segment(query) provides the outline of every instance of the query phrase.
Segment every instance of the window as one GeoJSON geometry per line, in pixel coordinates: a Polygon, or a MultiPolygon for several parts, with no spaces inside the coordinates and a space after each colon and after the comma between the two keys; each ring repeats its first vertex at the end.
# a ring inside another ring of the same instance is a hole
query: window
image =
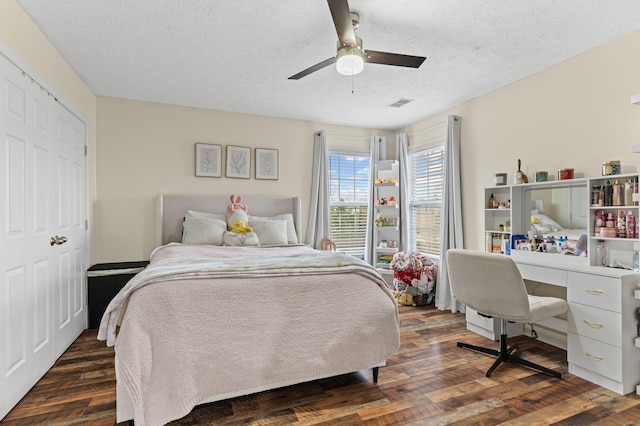
{"type": "Polygon", "coordinates": [[[367,214],[369,195],[370,163],[368,154],[329,154],[329,191],[331,238],[335,242],[337,250],[360,257],[364,256],[365,245],[366,241],[367,214]]]}
{"type": "Polygon", "coordinates": [[[439,256],[440,252],[440,217],[442,201],[444,178],[444,145],[432,148],[413,152],[409,154],[409,169],[408,173],[409,185],[408,189],[410,229],[410,248],[430,255],[439,256]]]}

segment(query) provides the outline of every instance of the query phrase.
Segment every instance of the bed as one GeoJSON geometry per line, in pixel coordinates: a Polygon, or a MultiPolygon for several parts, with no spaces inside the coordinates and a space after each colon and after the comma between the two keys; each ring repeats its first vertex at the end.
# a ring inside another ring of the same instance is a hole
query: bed
{"type": "Polygon", "coordinates": [[[131,280],[109,305],[101,323],[98,337],[115,347],[117,422],[134,419],[136,425],[160,425],[185,416],[197,405],[332,376],[373,368],[375,373],[399,347],[399,323],[397,305],[385,282],[375,269],[353,257],[329,251],[319,251],[297,242],[300,228],[300,200],[296,197],[247,196],[244,201],[249,210],[249,224],[272,220],[287,229],[286,243],[254,246],[221,246],[214,244],[181,244],[185,217],[194,212],[223,215],[230,202],[227,195],[160,195],[158,199],[158,218],[159,246],[152,253],[149,266],[131,280]]]}

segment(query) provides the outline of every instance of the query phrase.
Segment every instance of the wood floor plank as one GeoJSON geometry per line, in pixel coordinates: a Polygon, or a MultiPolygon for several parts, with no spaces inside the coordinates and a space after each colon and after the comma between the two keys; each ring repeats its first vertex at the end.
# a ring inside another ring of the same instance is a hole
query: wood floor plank
{"type": "MultiPolygon", "coordinates": [[[[199,406],[184,418],[170,423],[174,425],[396,425],[520,425],[551,424],[560,426],[579,425],[640,425],[640,397],[634,394],[622,396],[568,373],[565,351],[524,336],[513,337],[509,343],[519,343],[518,355],[562,372],[564,378],[558,379],[509,363],[501,365],[490,378],[484,376],[494,358],[456,347],[458,341],[497,348],[497,343],[467,331],[463,315],[440,311],[430,307],[401,307],[400,311],[401,323],[401,348],[380,371],[379,384],[373,385],[370,371],[363,371],[199,406]]],[[[86,330],[2,422],[0,426],[55,426],[78,425],[106,426],[115,424],[115,378],[113,349],[96,340],[96,330],[86,330]]]]}

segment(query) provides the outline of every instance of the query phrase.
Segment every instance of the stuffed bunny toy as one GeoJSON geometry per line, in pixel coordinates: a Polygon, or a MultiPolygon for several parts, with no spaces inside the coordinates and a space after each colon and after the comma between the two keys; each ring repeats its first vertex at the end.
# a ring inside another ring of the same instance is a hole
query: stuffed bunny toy
{"type": "Polygon", "coordinates": [[[228,206],[227,221],[228,230],[232,230],[235,222],[243,222],[244,224],[248,224],[247,205],[241,204],[244,198],[240,195],[236,195],[231,194],[230,199],[231,205],[228,206]]]}

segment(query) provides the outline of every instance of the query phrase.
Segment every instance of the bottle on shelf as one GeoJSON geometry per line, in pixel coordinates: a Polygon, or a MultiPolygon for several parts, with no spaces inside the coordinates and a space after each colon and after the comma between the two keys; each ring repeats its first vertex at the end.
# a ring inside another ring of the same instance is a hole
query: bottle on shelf
{"type": "Polygon", "coordinates": [[[596,207],[603,206],[603,197],[602,186],[600,185],[595,185],[592,187],[591,200],[591,205],[592,207],[596,207]]]}
{"type": "Polygon", "coordinates": [[[493,235],[492,233],[492,249],[491,251],[495,253],[501,253],[502,251],[502,235],[498,233],[494,233],[493,235]]]}
{"type": "Polygon", "coordinates": [[[603,211],[598,210],[597,212],[596,210],[596,216],[594,224],[594,236],[598,237],[599,236],[601,235],[600,230],[601,232],[601,229],[604,225],[604,215],[603,211]]]}
{"type": "Polygon", "coordinates": [[[521,161],[519,158],[517,163],[518,165],[518,169],[514,174],[514,183],[516,184],[520,184],[524,183],[523,174],[521,170],[521,161]]]}
{"type": "Polygon", "coordinates": [[[624,205],[628,206],[633,205],[633,183],[631,179],[627,179],[625,183],[624,190],[624,205]]]}
{"type": "Polygon", "coordinates": [[[626,237],[629,238],[637,238],[637,235],[635,234],[636,226],[636,219],[631,210],[630,209],[627,213],[626,220],[626,237]]]}
{"type": "Polygon", "coordinates": [[[614,216],[612,212],[608,212],[607,215],[605,223],[605,227],[608,228],[614,228],[615,230],[615,220],[614,216]]]}
{"type": "Polygon", "coordinates": [[[619,210],[616,225],[617,233],[616,231],[616,236],[619,238],[626,238],[626,220],[625,211],[623,210],[619,210]]]}
{"type": "Polygon", "coordinates": [[[616,179],[613,184],[612,187],[612,205],[617,206],[621,206],[623,205],[622,194],[621,186],[618,180],[616,179]]]}
{"type": "Polygon", "coordinates": [[[595,265],[596,266],[602,266],[603,264],[603,259],[604,241],[600,240],[598,240],[598,242],[596,246],[595,265]]]}
{"type": "Polygon", "coordinates": [[[488,203],[488,208],[492,209],[494,208],[498,208],[499,204],[499,203],[494,196],[494,195],[495,194],[491,193],[488,203]]]}
{"type": "Polygon", "coordinates": [[[610,180],[606,180],[603,187],[604,197],[604,206],[612,206],[613,204],[613,199],[612,201],[613,193],[613,189],[610,180]]]}

